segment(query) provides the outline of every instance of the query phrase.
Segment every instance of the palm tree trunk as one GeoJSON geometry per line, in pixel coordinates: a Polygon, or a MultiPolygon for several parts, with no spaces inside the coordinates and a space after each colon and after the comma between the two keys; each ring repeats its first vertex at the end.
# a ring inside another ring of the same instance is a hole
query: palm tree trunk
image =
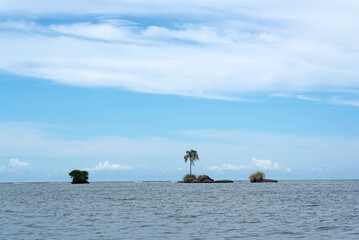
{"type": "Polygon", "coordinates": [[[190,175],[192,175],[191,170],[191,163],[190,166],[190,175]]]}

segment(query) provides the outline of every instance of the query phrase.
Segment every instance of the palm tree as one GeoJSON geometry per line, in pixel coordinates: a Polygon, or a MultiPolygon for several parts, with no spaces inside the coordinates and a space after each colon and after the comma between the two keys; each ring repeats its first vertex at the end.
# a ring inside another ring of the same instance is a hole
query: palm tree
{"type": "Polygon", "coordinates": [[[185,154],[184,159],[186,164],[189,158],[190,164],[190,175],[192,175],[191,170],[191,166],[194,165],[194,161],[199,160],[199,158],[198,154],[196,150],[192,150],[192,149],[188,151],[186,151],[186,156],[185,154]]]}

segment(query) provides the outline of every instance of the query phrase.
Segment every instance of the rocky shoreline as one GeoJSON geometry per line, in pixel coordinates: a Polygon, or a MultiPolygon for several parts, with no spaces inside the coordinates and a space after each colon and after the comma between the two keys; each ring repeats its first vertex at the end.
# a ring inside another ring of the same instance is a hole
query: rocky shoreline
{"type": "Polygon", "coordinates": [[[272,182],[279,182],[277,180],[267,179],[263,179],[259,181],[250,181],[253,183],[257,183],[272,182]]]}

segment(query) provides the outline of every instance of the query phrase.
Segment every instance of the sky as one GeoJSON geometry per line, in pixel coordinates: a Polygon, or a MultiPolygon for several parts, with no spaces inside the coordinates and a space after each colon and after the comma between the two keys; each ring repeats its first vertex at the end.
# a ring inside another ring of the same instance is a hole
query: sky
{"type": "Polygon", "coordinates": [[[194,174],[206,174],[215,179],[247,180],[249,175],[256,171],[264,171],[267,177],[280,180],[313,179],[359,179],[359,14],[359,2],[352,0],[271,1],[259,0],[187,0],[159,1],[127,0],[121,1],[107,0],[79,1],[60,0],[35,1],[19,0],[1,0],[0,5],[0,182],[70,181],[69,172],[74,169],[88,170],[90,181],[110,181],[179,180],[190,171],[183,158],[187,150],[196,149],[200,158],[192,169],[194,174]]]}

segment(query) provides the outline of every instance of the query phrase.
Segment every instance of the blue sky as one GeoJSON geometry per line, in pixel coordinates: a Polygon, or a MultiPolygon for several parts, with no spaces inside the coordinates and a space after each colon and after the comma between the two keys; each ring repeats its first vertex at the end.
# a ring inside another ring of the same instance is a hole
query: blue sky
{"type": "Polygon", "coordinates": [[[142,1],[36,1],[3,1],[0,5],[0,181],[69,181],[68,172],[74,169],[87,169],[92,181],[123,180],[178,180],[189,171],[189,166],[182,161],[186,150],[195,149],[199,152],[200,160],[193,169],[194,174],[207,174],[216,179],[228,178],[238,180],[247,179],[251,172],[263,170],[270,179],[358,179],[359,163],[359,129],[357,125],[359,118],[359,18],[357,14],[359,7],[357,1],[303,1],[296,3],[281,1],[153,1],[149,4],[142,1]]]}

